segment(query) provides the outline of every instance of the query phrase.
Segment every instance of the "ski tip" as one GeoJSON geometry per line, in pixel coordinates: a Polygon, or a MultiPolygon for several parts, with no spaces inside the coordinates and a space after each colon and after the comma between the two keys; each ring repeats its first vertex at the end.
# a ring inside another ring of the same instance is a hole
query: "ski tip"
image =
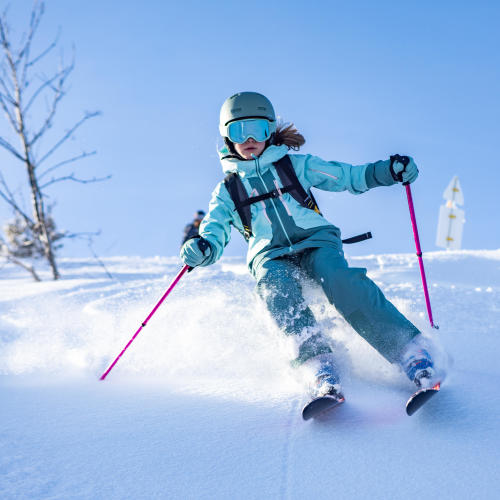
{"type": "Polygon", "coordinates": [[[311,401],[305,405],[302,411],[302,418],[306,421],[317,417],[325,413],[334,408],[345,401],[344,397],[339,398],[335,398],[328,396],[324,396],[322,397],[316,398],[311,401]]]}
{"type": "Polygon", "coordinates": [[[430,388],[422,389],[418,391],[411,396],[407,402],[406,407],[406,412],[408,416],[411,416],[418,410],[432,397],[439,392],[440,388],[440,383],[437,383],[436,385],[430,388]]]}

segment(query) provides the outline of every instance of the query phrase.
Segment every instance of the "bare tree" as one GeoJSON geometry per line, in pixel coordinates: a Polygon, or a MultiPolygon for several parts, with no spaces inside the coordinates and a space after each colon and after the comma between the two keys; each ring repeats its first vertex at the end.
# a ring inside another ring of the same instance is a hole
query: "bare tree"
{"type": "Polygon", "coordinates": [[[24,208],[21,195],[10,188],[2,172],[4,166],[0,164],[0,198],[10,206],[15,216],[14,223],[8,224],[6,230],[8,243],[0,238],[0,252],[11,261],[20,265],[31,272],[34,278],[38,279],[33,267],[23,263],[22,259],[28,257],[43,257],[50,266],[54,281],[60,277],[55,256],[55,241],[70,235],[68,233],[58,233],[55,229],[56,225],[48,207],[46,189],[55,184],[67,181],[87,183],[105,180],[110,177],[83,179],[73,173],[61,174],[60,168],[93,155],[95,151],[60,158],[60,150],[84,123],[100,114],[99,112],[87,112],[68,129],[54,138],[48,133],[52,126],[61,101],[67,92],[67,81],[74,68],[74,57],[70,64],[64,64],[62,57],[58,68],[47,77],[43,71],[47,57],[59,45],[59,33],[50,44],[33,54],[35,46],[34,40],[44,12],[44,0],[35,0],[31,13],[28,29],[16,46],[13,42],[10,28],[7,22],[7,9],[0,14],[0,106],[8,126],[9,134],[0,133],[0,145],[26,173],[27,184],[31,205],[29,210],[24,208]]]}

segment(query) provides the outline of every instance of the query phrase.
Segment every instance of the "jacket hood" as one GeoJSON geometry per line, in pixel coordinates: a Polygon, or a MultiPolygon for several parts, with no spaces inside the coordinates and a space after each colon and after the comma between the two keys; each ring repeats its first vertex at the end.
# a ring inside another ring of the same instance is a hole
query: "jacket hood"
{"type": "Polygon", "coordinates": [[[256,174],[256,170],[257,162],[261,170],[264,170],[280,159],[288,153],[288,147],[285,145],[278,146],[272,145],[267,147],[257,160],[241,160],[232,156],[228,149],[224,146],[219,152],[220,159],[223,171],[226,175],[235,172],[239,172],[244,178],[244,176],[256,174]]]}

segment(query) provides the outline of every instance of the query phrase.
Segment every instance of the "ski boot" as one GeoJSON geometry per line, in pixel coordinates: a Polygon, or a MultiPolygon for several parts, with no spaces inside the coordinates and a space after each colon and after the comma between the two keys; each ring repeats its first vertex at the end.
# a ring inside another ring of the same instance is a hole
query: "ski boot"
{"type": "Polygon", "coordinates": [[[402,358],[401,365],[408,378],[413,382],[414,382],[418,389],[424,389],[433,387],[436,383],[436,374],[433,361],[426,347],[423,346],[416,342],[412,342],[405,353],[402,358]]]}
{"type": "Polygon", "coordinates": [[[305,421],[316,417],[334,408],[345,400],[341,392],[340,384],[335,371],[333,363],[323,361],[315,374],[315,382],[313,385],[313,393],[312,398],[304,407],[302,411],[302,416],[305,421]]]}
{"type": "Polygon", "coordinates": [[[342,401],[344,398],[341,392],[341,387],[332,362],[322,362],[319,369],[315,374],[315,383],[313,389],[313,394],[314,398],[329,396],[342,401]]]}
{"type": "Polygon", "coordinates": [[[413,414],[432,397],[438,393],[445,374],[444,370],[436,370],[430,352],[436,353],[436,348],[430,341],[419,335],[408,345],[405,352],[401,358],[400,364],[409,379],[414,382],[417,388],[416,392],[408,399],[406,406],[406,411],[409,416],[413,414]]]}

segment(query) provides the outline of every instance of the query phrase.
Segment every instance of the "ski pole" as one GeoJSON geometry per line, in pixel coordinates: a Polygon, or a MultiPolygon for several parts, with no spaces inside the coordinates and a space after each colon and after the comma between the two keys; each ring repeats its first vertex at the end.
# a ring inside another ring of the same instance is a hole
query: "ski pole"
{"type": "Polygon", "coordinates": [[[409,183],[404,183],[406,190],[411,220],[416,248],[416,254],[418,258],[420,270],[427,310],[430,323],[432,327],[438,329],[438,326],[434,324],[433,319],[430,301],[427,284],[419,238],[418,230],[417,225],[414,208],[411,190],[409,183]]]}
{"type": "Polygon", "coordinates": [[[141,324],[141,325],[120,353],[103,374],[99,379],[103,381],[116,364],[121,357],[139,334],[143,327],[145,327],[150,319],[152,317],[163,302],[180,280],[184,274],[188,271],[192,269],[189,265],[184,265],[167,290],[153,309],[147,317],[141,324]]]}

